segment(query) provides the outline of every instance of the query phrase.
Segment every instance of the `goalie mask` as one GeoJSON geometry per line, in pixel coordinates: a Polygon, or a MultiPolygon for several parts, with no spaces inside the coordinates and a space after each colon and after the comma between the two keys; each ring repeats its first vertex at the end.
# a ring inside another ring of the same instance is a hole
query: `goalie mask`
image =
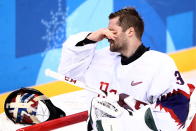
{"type": "Polygon", "coordinates": [[[35,89],[29,88],[21,88],[23,89],[16,90],[9,94],[5,101],[4,106],[5,113],[9,119],[13,121],[14,123],[27,124],[34,124],[50,120],[58,118],[65,116],[65,114],[62,110],[55,106],[53,104],[44,94],[39,91],[35,89]]]}

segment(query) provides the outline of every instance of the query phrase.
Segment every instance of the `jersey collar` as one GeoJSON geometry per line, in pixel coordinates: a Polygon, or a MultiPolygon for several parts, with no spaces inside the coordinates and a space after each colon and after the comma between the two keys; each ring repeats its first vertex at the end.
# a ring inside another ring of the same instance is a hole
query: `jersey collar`
{"type": "Polygon", "coordinates": [[[123,65],[127,65],[132,62],[136,60],[141,56],[147,51],[150,49],[146,47],[142,44],[137,48],[137,49],[133,55],[129,57],[124,57],[126,56],[121,55],[121,64],[123,65]]]}

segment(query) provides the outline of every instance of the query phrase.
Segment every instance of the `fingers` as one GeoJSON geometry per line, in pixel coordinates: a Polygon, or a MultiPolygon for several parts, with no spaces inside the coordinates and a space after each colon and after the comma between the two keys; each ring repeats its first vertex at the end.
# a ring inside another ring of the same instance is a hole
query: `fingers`
{"type": "Polygon", "coordinates": [[[98,30],[94,32],[93,32],[88,36],[86,37],[89,39],[95,41],[100,41],[106,38],[106,39],[115,40],[117,36],[116,34],[118,33],[116,31],[112,31],[107,28],[103,28],[98,30]]]}
{"type": "Polygon", "coordinates": [[[104,34],[106,39],[108,39],[115,40],[117,36],[116,34],[118,33],[116,31],[112,31],[107,28],[106,27],[103,31],[103,35],[104,34]]]}

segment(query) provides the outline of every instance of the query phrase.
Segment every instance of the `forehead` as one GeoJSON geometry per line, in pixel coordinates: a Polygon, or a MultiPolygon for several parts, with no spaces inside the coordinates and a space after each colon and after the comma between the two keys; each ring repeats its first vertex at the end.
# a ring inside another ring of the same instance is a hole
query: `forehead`
{"type": "Polygon", "coordinates": [[[119,28],[120,27],[118,23],[119,17],[116,17],[109,20],[108,28],[110,29],[119,28]]]}

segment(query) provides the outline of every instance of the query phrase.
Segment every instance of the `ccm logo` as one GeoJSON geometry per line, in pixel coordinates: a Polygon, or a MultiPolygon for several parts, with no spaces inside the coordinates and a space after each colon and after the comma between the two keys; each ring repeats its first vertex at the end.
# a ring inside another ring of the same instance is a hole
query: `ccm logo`
{"type": "Polygon", "coordinates": [[[69,82],[74,82],[72,83],[76,84],[77,80],[73,79],[69,77],[65,76],[65,78],[64,79],[69,82]]]}

